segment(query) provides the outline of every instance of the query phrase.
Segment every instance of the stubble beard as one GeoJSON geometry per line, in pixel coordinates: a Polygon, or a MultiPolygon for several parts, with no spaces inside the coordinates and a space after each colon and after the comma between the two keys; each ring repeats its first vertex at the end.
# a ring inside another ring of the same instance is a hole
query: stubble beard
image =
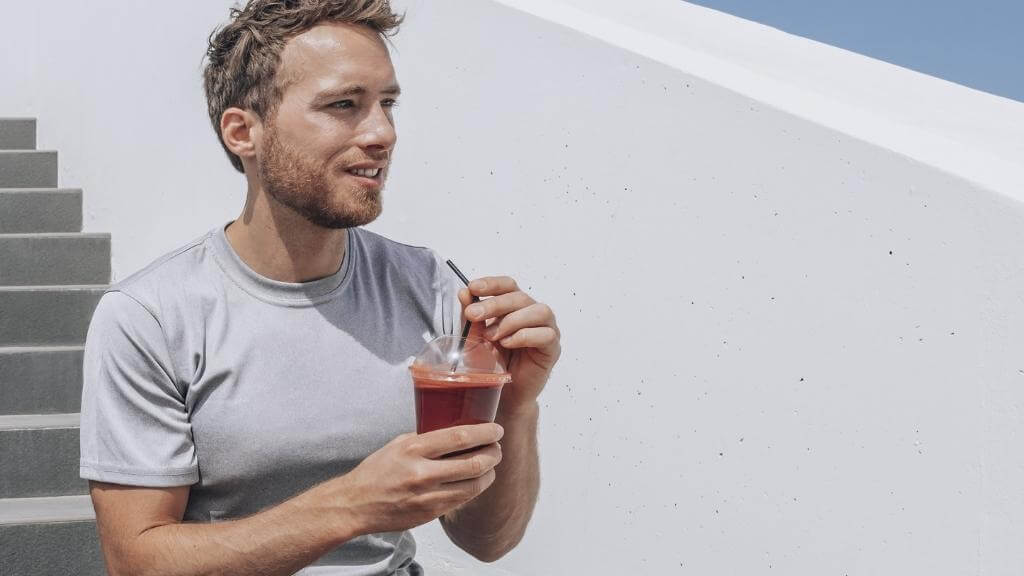
{"type": "Polygon", "coordinates": [[[333,180],[329,165],[317,162],[294,148],[281,142],[273,124],[269,124],[265,133],[263,154],[258,162],[258,174],[265,190],[273,199],[290,208],[312,224],[323,228],[334,229],[351,228],[365,225],[375,220],[382,212],[382,191],[351,186],[339,196],[332,185],[333,180]]]}

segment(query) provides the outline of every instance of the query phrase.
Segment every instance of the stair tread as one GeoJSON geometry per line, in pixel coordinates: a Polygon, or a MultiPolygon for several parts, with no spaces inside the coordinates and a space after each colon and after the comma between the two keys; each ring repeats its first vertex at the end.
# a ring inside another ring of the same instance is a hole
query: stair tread
{"type": "Polygon", "coordinates": [[[58,150],[54,149],[0,149],[0,154],[53,154],[58,153],[58,150]]]}
{"type": "Polygon", "coordinates": [[[89,284],[87,285],[50,285],[28,286],[0,286],[0,292],[15,292],[38,291],[61,291],[84,290],[105,290],[110,286],[106,284],[89,284]]]}
{"type": "Polygon", "coordinates": [[[72,413],[70,414],[38,414],[16,415],[0,415],[0,431],[11,430],[25,430],[58,429],[76,428],[80,426],[80,413],[72,413]]]}
{"type": "Polygon", "coordinates": [[[0,194],[39,194],[43,193],[50,194],[66,194],[73,195],[82,193],[82,188],[56,187],[12,187],[10,188],[0,188],[0,194]]]}
{"type": "Polygon", "coordinates": [[[83,345],[75,346],[0,346],[0,355],[9,354],[34,353],[61,352],[75,352],[85,350],[83,345]]]}
{"type": "Polygon", "coordinates": [[[0,239],[42,238],[79,238],[102,239],[111,239],[110,233],[96,233],[74,232],[34,232],[32,233],[0,233],[0,239]]]}
{"type": "Polygon", "coordinates": [[[9,524],[86,521],[95,519],[95,513],[89,495],[0,499],[0,525],[9,524]]]}

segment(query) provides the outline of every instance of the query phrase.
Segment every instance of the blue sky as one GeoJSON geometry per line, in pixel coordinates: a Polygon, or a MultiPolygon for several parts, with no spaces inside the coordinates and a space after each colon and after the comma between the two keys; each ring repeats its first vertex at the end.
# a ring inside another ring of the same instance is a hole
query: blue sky
{"type": "Polygon", "coordinates": [[[694,3],[768,25],[789,32],[971,87],[1024,102],[1024,0],[688,0],[694,3]]]}

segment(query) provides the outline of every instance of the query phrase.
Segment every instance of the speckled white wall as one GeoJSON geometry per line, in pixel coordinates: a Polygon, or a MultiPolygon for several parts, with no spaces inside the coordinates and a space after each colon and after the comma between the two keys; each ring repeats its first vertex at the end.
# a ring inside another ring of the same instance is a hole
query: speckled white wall
{"type": "Polygon", "coordinates": [[[399,165],[380,230],[408,241],[436,246],[475,274],[509,272],[555,308],[564,329],[565,357],[543,398],[543,491],[534,524],[523,544],[498,565],[522,575],[664,573],[713,574],[1002,574],[1022,571],[1024,459],[1019,456],[1024,367],[1016,351],[1024,345],[1024,256],[1024,207],[1000,194],[760,104],[657,63],[528,15],[487,3],[411,1],[408,26],[398,38],[397,62],[407,94],[400,115],[399,165]]]}
{"type": "MultiPolygon", "coordinates": [[[[433,246],[473,275],[507,272],[556,309],[564,334],[565,356],[542,399],[543,491],[531,529],[518,549],[486,570],[453,548],[435,525],[417,530],[424,561],[433,574],[998,574],[1024,571],[1021,437],[1024,375],[1024,280],[1024,208],[1001,194],[793,116],[579,33],[490,2],[408,0],[409,17],[394,54],[405,96],[398,112],[400,142],[384,215],[372,228],[402,241],[433,246]]],[[[5,2],[4,12],[27,20],[0,41],[1,113],[40,116],[40,147],[60,149],[62,185],[84,187],[88,231],[112,231],[119,278],[236,213],[244,192],[208,128],[198,77],[205,33],[226,15],[227,2],[177,2],[178,12],[92,3],[61,10],[5,2]]]]}

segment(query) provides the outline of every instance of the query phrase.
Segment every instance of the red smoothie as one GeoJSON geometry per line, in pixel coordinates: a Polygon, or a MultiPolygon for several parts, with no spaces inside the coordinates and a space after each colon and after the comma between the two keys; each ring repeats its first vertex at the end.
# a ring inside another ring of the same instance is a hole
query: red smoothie
{"type": "Polygon", "coordinates": [[[454,426],[485,423],[494,421],[500,397],[502,385],[507,381],[507,374],[441,373],[412,370],[417,421],[417,433],[421,434],[430,431],[454,426]]]}

